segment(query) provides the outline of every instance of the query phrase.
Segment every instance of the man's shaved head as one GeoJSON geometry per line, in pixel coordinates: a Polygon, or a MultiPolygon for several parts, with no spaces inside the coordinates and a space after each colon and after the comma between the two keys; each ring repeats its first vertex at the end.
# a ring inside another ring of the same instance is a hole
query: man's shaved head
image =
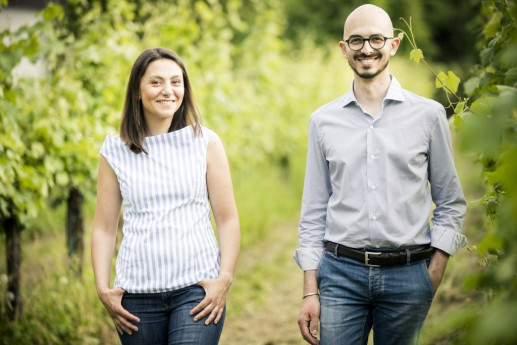
{"type": "Polygon", "coordinates": [[[386,11],[379,7],[369,4],[360,6],[350,13],[345,22],[344,27],[344,37],[346,38],[353,34],[363,35],[366,33],[359,32],[355,32],[355,30],[363,30],[369,28],[376,33],[381,33],[388,36],[393,36],[393,26],[390,18],[386,11]],[[375,32],[375,30],[382,30],[379,32],[375,32]]]}

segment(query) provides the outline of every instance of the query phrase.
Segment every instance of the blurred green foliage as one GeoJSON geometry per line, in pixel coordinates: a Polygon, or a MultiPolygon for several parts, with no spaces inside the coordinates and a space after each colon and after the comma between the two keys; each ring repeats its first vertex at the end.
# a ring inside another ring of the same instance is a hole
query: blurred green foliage
{"type": "MultiPolygon", "coordinates": [[[[431,60],[449,63],[472,63],[475,56],[477,37],[475,33],[480,24],[477,16],[482,0],[423,0],[419,1],[409,0],[374,0],[366,2],[362,0],[341,1],[331,0],[304,0],[303,5],[297,0],[285,0],[285,9],[287,20],[285,37],[296,42],[302,40],[308,36],[319,44],[326,44],[330,42],[337,42],[342,39],[344,22],[349,13],[355,8],[365,3],[369,3],[379,6],[387,11],[391,17],[394,27],[399,28],[403,26],[400,18],[412,18],[414,22],[418,24],[414,29],[419,41],[419,46],[424,50],[431,60]]],[[[411,48],[406,45],[401,45],[401,52],[408,52],[411,48]]]]}
{"type": "MultiPolygon", "coordinates": [[[[448,107],[454,110],[453,124],[459,135],[460,148],[475,155],[477,163],[482,166],[484,180],[488,188],[487,194],[469,204],[470,211],[485,207],[486,220],[480,242],[469,249],[478,253],[484,269],[466,278],[465,286],[470,291],[482,291],[485,295],[486,301],[481,308],[474,308],[470,305],[464,305],[443,320],[444,324],[452,326],[443,334],[437,335],[428,343],[436,343],[439,339],[476,345],[508,345],[517,343],[517,331],[513,325],[517,316],[517,112],[517,7],[514,0],[501,1],[483,1],[479,16],[484,24],[479,36],[480,45],[479,64],[472,68],[471,76],[463,85],[467,98],[460,97],[457,93],[460,80],[452,71],[436,73],[436,87],[444,90],[448,101],[448,107]]],[[[414,52],[418,48],[413,44],[414,52]]]]}
{"type": "Polygon", "coordinates": [[[517,331],[513,323],[517,317],[517,124],[517,6],[513,0],[503,1],[484,1],[481,14],[485,20],[482,40],[484,44],[480,53],[480,64],[476,68],[472,78],[465,83],[471,102],[470,110],[461,116],[457,122],[460,129],[463,149],[476,153],[478,161],[483,167],[484,179],[489,187],[488,193],[475,203],[485,207],[487,214],[486,235],[476,248],[487,266],[485,271],[471,278],[468,282],[470,288],[481,289],[486,292],[489,299],[486,308],[477,312],[474,316],[470,315],[469,325],[472,327],[466,339],[472,344],[517,344],[517,331]]]}

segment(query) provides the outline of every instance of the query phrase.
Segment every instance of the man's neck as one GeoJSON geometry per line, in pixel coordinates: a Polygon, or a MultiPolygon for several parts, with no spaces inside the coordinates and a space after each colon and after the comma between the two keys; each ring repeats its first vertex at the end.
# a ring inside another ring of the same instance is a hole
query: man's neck
{"type": "Polygon", "coordinates": [[[385,73],[372,79],[364,79],[356,76],[354,79],[354,94],[358,102],[366,112],[373,117],[375,117],[382,106],[382,103],[390,86],[391,80],[389,73],[385,73]]]}

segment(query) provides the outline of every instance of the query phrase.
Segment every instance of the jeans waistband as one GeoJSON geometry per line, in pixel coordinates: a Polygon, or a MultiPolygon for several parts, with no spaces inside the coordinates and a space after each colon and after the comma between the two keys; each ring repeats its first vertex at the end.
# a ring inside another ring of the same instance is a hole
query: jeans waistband
{"type": "Polygon", "coordinates": [[[362,249],[364,250],[350,248],[330,241],[326,243],[326,250],[330,252],[334,253],[338,256],[350,258],[362,262],[369,267],[378,267],[398,265],[409,264],[407,263],[428,259],[433,253],[435,249],[427,245],[410,249],[409,248],[403,249],[404,248],[387,251],[381,251],[373,249],[362,249]]]}

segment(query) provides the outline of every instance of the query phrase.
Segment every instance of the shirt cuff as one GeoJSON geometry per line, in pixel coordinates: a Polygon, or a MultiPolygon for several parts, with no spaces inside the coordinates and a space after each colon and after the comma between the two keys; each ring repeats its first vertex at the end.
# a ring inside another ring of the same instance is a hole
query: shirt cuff
{"type": "Polygon", "coordinates": [[[296,262],[300,268],[304,271],[311,270],[315,270],[318,268],[320,260],[323,255],[324,249],[322,248],[300,248],[295,251],[293,257],[296,262]]]}
{"type": "Polygon", "coordinates": [[[453,230],[438,226],[434,226],[431,231],[431,246],[441,250],[452,256],[467,244],[467,240],[465,236],[453,230]]]}

